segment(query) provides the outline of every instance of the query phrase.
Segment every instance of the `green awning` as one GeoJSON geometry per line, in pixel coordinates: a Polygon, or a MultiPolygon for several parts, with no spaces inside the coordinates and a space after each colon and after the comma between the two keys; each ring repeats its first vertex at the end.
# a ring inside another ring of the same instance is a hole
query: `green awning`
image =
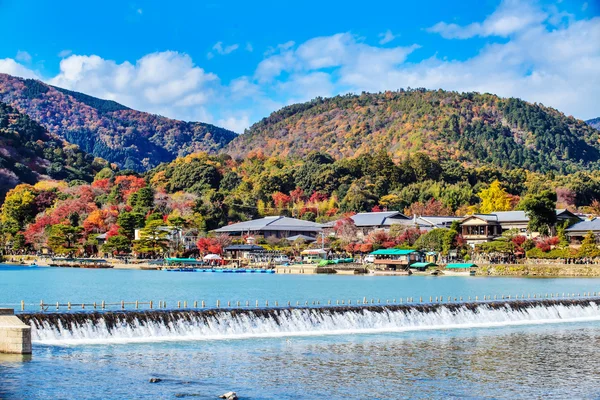
{"type": "Polygon", "coordinates": [[[417,262],[410,265],[411,268],[427,268],[433,266],[437,266],[437,264],[429,262],[417,262]]]}
{"type": "Polygon", "coordinates": [[[447,264],[445,268],[448,269],[464,269],[475,268],[479,267],[475,264],[471,263],[453,263],[451,264],[447,264]]]}
{"type": "Polygon", "coordinates": [[[172,263],[191,264],[199,264],[203,262],[192,258],[165,258],[165,261],[168,263],[172,263]]]}
{"type": "Polygon", "coordinates": [[[407,255],[415,252],[417,250],[396,249],[381,249],[374,251],[369,254],[376,255],[407,255]]]}

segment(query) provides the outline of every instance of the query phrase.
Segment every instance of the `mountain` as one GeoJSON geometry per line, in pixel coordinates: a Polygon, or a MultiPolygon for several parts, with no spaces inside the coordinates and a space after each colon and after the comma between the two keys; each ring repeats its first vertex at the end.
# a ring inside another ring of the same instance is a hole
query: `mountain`
{"type": "Polygon", "coordinates": [[[115,163],[123,168],[144,171],[164,162],[168,162],[180,156],[199,151],[217,152],[237,136],[234,132],[208,124],[197,122],[185,122],[134,110],[113,101],[99,99],[94,97],[49,85],[36,80],[19,78],[0,73],[0,100],[11,105],[41,124],[51,133],[79,146],[82,150],[115,163]]]}
{"type": "Polygon", "coordinates": [[[20,183],[34,184],[41,180],[51,179],[72,181],[77,180],[92,181],[95,174],[108,165],[106,161],[95,157],[80,150],[78,146],[70,144],[63,140],[49,133],[37,123],[7,104],[0,102],[0,202],[4,197],[7,191],[20,183]]]}
{"type": "Polygon", "coordinates": [[[591,119],[586,121],[587,124],[598,130],[600,130],[600,117],[596,117],[598,118],[591,119]]]}
{"type": "Polygon", "coordinates": [[[227,147],[227,152],[236,158],[259,153],[270,156],[304,156],[313,151],[326,152],[338,159],[385,150],[397,159],[419,151],[435,157],[452,159],[472,165],[490,164],[505,168],[521,167],[536,171],[556,170],[563,172],[596,168],[600,154],[599,132],[581,121],[565,115],[554,109],[513,98],[501,98],[492,94],[464,93],[416,89],[391,92],[336,96],[332,98],[318,98],[306,103],[287,106],[256,123],[244,134],[237,137],[227,147]]]}

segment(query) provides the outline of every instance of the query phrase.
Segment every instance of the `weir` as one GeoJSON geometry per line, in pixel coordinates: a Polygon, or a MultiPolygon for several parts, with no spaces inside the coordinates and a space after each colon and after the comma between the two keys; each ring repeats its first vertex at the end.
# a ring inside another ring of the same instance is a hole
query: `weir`
{"type": "Polygon", "coordinates": [[[119,311],[62,313],[23,313],[18,316],[30,326],[34,343],[62,345],[181,340],[214,340],[241,339],[257,337],[276,337],[396,332],[422,330],[472,328],[600,320],[600,298],[579,299],[552,299],[449,303],[305,307],[196,309],[172,310],[119,311]]]}
{"type": "Polygon", "coordinates": [[[29,325],[25,324],[18,318],[14,314],[14,310],[10,309],[0,309],[0,353],[17,354],[31,354],[31,329],[29,325]]]}

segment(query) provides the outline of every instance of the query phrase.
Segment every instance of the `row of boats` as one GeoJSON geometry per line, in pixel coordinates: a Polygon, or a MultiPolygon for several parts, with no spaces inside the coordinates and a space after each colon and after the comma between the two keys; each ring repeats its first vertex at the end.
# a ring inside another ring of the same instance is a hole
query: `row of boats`
{"type": "Polygon", "coordinates": [[[164,267],[163,270],[169,272],[203,272],[226,273],[253,273],[272,274],[276,273],[274,269],[259,269],[237,268],[199,268],[177,267],[164,267]]]}

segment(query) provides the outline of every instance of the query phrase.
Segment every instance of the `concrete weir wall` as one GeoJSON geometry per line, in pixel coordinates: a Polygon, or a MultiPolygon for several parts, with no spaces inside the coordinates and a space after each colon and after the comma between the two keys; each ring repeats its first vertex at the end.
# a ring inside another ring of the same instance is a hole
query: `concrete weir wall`
{"type": "Polygon", "coordinates": [[[14,315],[14,310],[10,309],[0,309],[0,353],[17,354],[31,354],[32,350],[31,341],[31,328],[14,315]]]}

